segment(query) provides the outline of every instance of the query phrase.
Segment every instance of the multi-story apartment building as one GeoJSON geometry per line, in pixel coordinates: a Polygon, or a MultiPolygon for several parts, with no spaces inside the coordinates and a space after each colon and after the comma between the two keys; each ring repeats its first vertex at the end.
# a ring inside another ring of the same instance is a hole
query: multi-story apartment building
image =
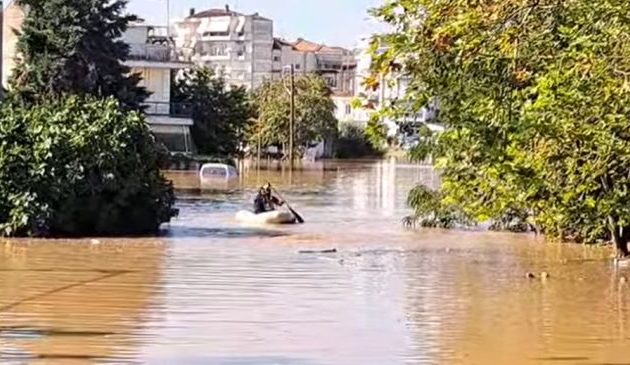
{"type": "MultiPolygon", "coordinates": [[[[184,152],[192,152],[192,145],[190,135],[190,127],[193,123],[190,117],[190,110],[186,106],[172,103],[170,93],[172,82],[172,76],[176,70],[189,67],[189,63],[183,62],[178,59],[172,39],[167,36],[166,28],[153,27],[141,24],[131,24],[122,39],[129,44],[130,54],[125,64],[131,68],[131,72],[140,74],[143,79],[141,83],[152,95],[146,100],[146,115],[150,127],[158,139],[162,140],[171,151],[184,152]]],[[[13,0],[3,11],[3,29],[2,82],[4,87],[8,87],[8,82],[15,65],[15,59],[19,56],[16,51],[17,37],[16,32],[21,28],[26,12],[13,0]]]]}
{"type": "Polygon", "coordinates": [[[223,9],[213,9],[200,12],[191,9],[189,16],[175,25],[176,43],[178,47],[188,50],[182,56],[193,63],[211,68],[219,75],[225,78],[228,85],[244,86],[248,89],[253,89],[261,85],[266,79],[271,77],[273,65],[272,49],[274,45],[273,30],[273,21],[257,14],[247,15],[230,10],[228,5],[223,9]]]}
{"type": "Polygon", "coordinates": [[[293,43],[280,38],[274,38],[274,41],[272,51],[272,73],[271,78],[276,79],[282,76],[292,64],[293,65],[295,74],[299,74],[309,72],[313,72],[317,67],[317,61],[314,55],[298,51],[293,43]]]}
{"type": "Polygon", "coordinates": [[[15,65],[16,53],[16,49],[18,38],[15,31],[20,29],[24,20],[25,14],[22,8],[18,6],[15,0],[11,0],[4,9],[2,15],[2,86],[7,88],[12,71],[15,65]]]}
{"type": "MultiPolygon", "coordinates": [[[[342,102],[338,100],[337,119],[357,122],[363,124],[367,122],[373,113],[394,103],[400,103],[404,101],[410,81],[409,76],[399,73],[381,75],[377,90],[364,87],[364,81],[371,73],[373,58],[369,51],[371,38],[361,39],[355,52],[357,65],[355,76],[355,99],[360,100],[364,106],[360,108],[344,107],[344,115],[340,111],[340,106],[343,107],[342,102]]],[[[434,130],[440,130],[440,127],[432,124],[437,115],[437,106],[433,103],[418,111],[410,111],[408,115],[395,119],[387,119],[383,121],[389,130],[389,135],[393,137],[401,132],[401,128],[412,131],[420,124],[427,125],[434,130]]],[[[375,52],[385,52],[388,46],[384,45],[375,52]]]]}
{"type": "Polygon", "coordinates": [[[275,38],[273,47],[273,78],[278,77],[286,67],[293,65],[296,73],[315,73],[322,76],[335,95],[341,95],[348,96],[354,94],[356,61],[353,52],[340,47],[330,47],[305,40],[301,38],[292,43],[282,39],[275,38]]]}
{"type": "Polygon", "coordinates": [[[173,102],[171,94],[174,78],[179,70],[190,68],[192,64],[180,60],[173,40],[169,35],[166,27],[157,27],[139,23],[130,25],[122,38],[130,47],[129,59],[123,63],[130,68],[132,73],[139,74],[142,78],[140,84],[146,88],[151,94],[145,103],[145,113],[150,126],[157,139],[161,141],[173,152],[192,152],[192,146],[190,134],[190,128],[193,124],[191,117],[191,108],[187,105],[173,102]]]}
{"type": "Polygon", "coordinates": [[[293,45],[297,52],[304,55],[306,72],[314,72],[319,74],[324,78],[335,95],[352,95],[354,88],[356,61],[353,52],[341,47],[331,47],[321,44],[316,43],[299,38],[293,45]]]}

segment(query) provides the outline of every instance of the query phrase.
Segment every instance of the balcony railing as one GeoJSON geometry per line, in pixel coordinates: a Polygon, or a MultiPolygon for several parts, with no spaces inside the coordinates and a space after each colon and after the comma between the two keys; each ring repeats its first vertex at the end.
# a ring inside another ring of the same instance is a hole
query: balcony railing
{"type": "Polygon", "coordinates": [[[166,116],[176,118],[191,118],[193,109],[192,104],[184,103],[162,102],[145,102],[144,105],[146,114],[156,116],[166,116]]]}
{"type": "Polygon", "coordinates": [[[177,53],[174,47],[166,45],[142,44],[130,44],[130,53],[128,57],[129,60],[163,62],[175,62],[179,61],[177,53]]]}

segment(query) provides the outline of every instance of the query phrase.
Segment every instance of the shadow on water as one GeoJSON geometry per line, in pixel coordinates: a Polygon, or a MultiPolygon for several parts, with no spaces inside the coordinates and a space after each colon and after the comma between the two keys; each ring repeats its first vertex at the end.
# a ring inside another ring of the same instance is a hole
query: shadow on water
{"type": "Polygon", "coordinates": [[[250,238],[260,237],[263,238],[275,238],[288,236],[287,233],[278,231],[256,228],[212,228],[190,227],[173,227],[169,230],[161,232],[161,237],[182,239],[191,238],[197,239],[208,238],[225,238],[229,239],[250,238]]]}
{"type": "Polygon", "coordinates": [[[0,351],[0,359],[2,359],[2,364],[17,364],[21,365],[26,363],[25,360],[30,362],[39,360],[44,361],[64,362],[71,361],[87,361],[90,363],[106,363],[110,361],[115,361],[116,364],[131,364],[135,362],[117,358],[111,358],[80,354],[52,354],[54,353],[46,354],[33,354],[26,352],[14,350],[16,351],[0,351]]]}
{"type": "Polygon", "coordinates": [[[59,287],[51,289],[42,293],[37,294],[12,303],[8,304],[4,306],[0,306],[0,313],[8,311],[24,303],[33,301],[74,288],[91,284],[125,274],[125,271],[115,272],[107,274],[104,274],[96,278],[85,280],[59,287]]]}

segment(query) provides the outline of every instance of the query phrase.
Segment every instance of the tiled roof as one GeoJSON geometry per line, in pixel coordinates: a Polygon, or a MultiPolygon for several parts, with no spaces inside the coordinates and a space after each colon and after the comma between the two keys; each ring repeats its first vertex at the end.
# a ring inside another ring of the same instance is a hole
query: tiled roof
{"type": "Polygon", "coordinates": [[[298,38],[298,39],[293,45],[296,50],[304,52],[317,52],[321,50],[324,46],[323,45],[308,41],[304,39],[300,38],[298,38]]]}
{"type": "Polygon", "coordinates": [[[352,54],[351,51],[341,47],[335,47],[327,46],[323,44],[320,44],[313,42],[300,38],[293,44],[293,45],[296,50],[304,52],[319,52],[323,53],[346,54],[352,54]]]}
{"type": "Polygon", "coordinates": [[[273,45],[274,49],[281,49],[283,45],[284,46],[292,47],[292,49],[296,50],[295,45],[281,38],[274,38],[274,43],[273,45]]]}

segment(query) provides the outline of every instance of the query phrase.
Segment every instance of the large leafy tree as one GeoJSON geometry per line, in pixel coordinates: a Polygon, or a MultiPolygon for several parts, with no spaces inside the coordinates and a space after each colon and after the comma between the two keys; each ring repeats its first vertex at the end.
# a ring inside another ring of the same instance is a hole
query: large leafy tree
{"type": "Polygon", "coordinates": [[[252,110],[247,92],[243,87],[237,87],[227,88],[223,79],[215,77],[208,68],[199,68],[185,73],[183,77],[179,78],[173,93],[174,100],[183,104],[182,107],[188,107],[192,108],[193,119],[192,136],[199,153],[207,155],[220,156],[232,156],[238,153],[240,147],[245,139],[245,132],[252,116],[252,110]]]}
{"type": "Polygon", "coordinates": [[[18,4],[26,9],[26,15],[19,37],[17,49],[19,55],[17,64],[12,77],[11,87],[18,98],[27,103],[37,102],[55,95],[66,94],[91,95],[107,97],[114,95],[126,109],[138,109],[149,94],[138,85],[140,78],[136,75],[129,75],[130,69],[122,64],[129,54],[129,47],[120,38],[130,22],[137,18],[124,13],[127,0],[18,0],[18,4]]]}
{"type": "Polygon", "coordinates": [[[455,205],[478,221],[492,219],[498,222],[508,216],[522,217],[547,235],[590,242],[601,240],[614,241],[620,255],[627,256],[630,236],[630,175],[628,171],[630,155],[630,4],[618,1],[497,0],[468,1],[452,0],[392,0],[374,11],[375,15],[393,26],[395,31],[377,39],[390,45],[388,51],[377,57],[375,72],[390,72],[394,63],[413,78],[407,97],[407,102],[419,109],[435,96],[440,101],[440,120],[446,127],[446,133],[428,139],[416,152],[416,158],[424,158],[429,152],[436,157],[443,176],[441,203],[449,207],[455,205]]]}
{"type": "Polygon", "coordinates": [[[155,141],[141,113],[122,111],[117,101],[112,98],[101,100],[73,96],[41,103],[25,108],[13,103],[5,103],[0,109],[0,196],[4,197],[0,202],[0,236],[70,236],[155,234],[162,223],[169,221],[176,213],[173,207],[175,199],[172,184],[164,179],[160,171],[167,153],[155,141]]]}
{"type": "MultiPolygon", "coordinates": [[[[335,105],[331,98],[331,91],[327,86],[324,79],[316,75],[301,75],[295,77],[295,130],[294,142],[297,149],[301,150],[309,144],[315,141],[320,141],[337,133],[337,121],[334,115],[335,105]]],[[[257,122],[250,130],[250,138],[252,145],[257,145],[259,140],[262,146],[279,146],[288,147],[291,111],[290,106],[290,90],[287,80],[275,80],[264,83],[254,94],[254,102],[258,118],[257,122]]]]}

